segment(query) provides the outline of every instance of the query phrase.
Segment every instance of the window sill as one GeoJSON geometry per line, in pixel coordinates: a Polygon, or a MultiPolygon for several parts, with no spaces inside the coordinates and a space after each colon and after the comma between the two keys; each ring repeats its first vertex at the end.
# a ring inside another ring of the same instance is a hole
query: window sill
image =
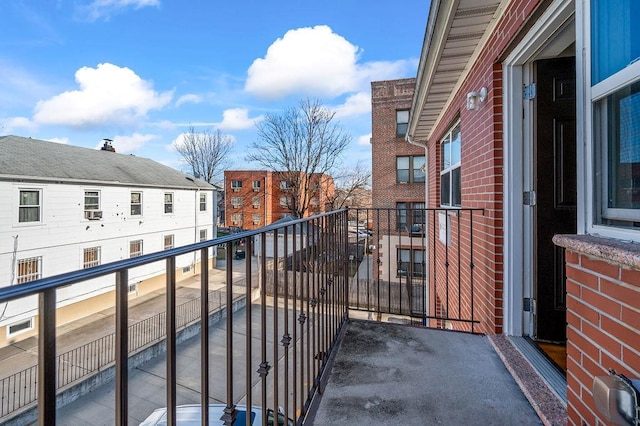
{"type": "Polygon", "coordinates": [[[577,253],[591,256],[632,269],[640,270],[640,244],[635,242],[626,241],[589,235],[554,235],[553,240],[554,244],[577,253]]]}

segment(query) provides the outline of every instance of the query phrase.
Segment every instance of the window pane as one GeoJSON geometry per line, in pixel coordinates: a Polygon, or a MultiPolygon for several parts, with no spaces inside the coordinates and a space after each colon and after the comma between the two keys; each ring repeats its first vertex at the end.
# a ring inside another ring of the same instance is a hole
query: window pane
{"type": "Polygon", "coordinates": [[[413,158],[413,183],[421,183],[425,182],[425,173],[422,169],[425,165],[425,156],[417,156],[413,158]]]}
{"type": "Polygon", "coordinates": [[[408,123],[409,119],[409,110],[400,110],[396,111],[396,121],[398,124],[403,123],[408,123]]]}
{"type": "Polygon", "coordinates": [[[411,158],[407,156],[403,156],[401,157],[397,157],[397,169],[409,169],[409,158],[411,158]]]}
{"type": "Polygon", "coordinates": [[[404,170],[400,170],[400,168],[397,172],[397,181],[400,182],[409,182],[409,171],[408,169],[404,170]]]}
{"type": "Polygon", "coordinates": [[[451,162],[451,166],[455,166],[455,165],[460,163],[461,159],[461,141],[460,126],[458,125],[452,130],[451,139],[451,156],[450,160],[451,162]]]}
{"type": "Polygon", "coordinates": [[[135,204],[139,204],[141,201],[141,193],[137,192],[133,192],[132,194],[131,192],[131,203],[135,204]]]}
{"type": "Polygon", "coordinates": [[[396,203],[397,219],[397,228],[399,229],[403,229],[406,227],[406,223],[407,211],[406,212],[407,204],[405,203],[396,203]]]}
{"type": "Polygon", "coordinates": [[[451,195],[452,199],[451,201],[451,205],[456,206],[461,206],[461,171],[460,167],[453,169],[451,175],[451,195]]]}
{"type": "Polygon", "coordinates": [[[440,189],[441,195],[441,205],[450,205],[450,172],[441,174],[441,185],[440,189]]]}
{"type": "Polygon", "coordinates": [[[40,207],[19,207],[19,222],[35,222],[39,221],[39,215],[40,207]]]}
{"type": "Polygon", "coordinates": [[[451,163],[450,142],[448,137],[442,142],[441,147],[441,160],[442,158],[441,170],[445,170],[451,167],[451,163]]]}
{"type": "Polygon", "coordinates": [[[640,2],[636,0],[592,0],[591,17],[591,30],[592,38],[591,42],[592,66],[592,81],[594,85],[621,70],[640,57],[640,28],[637,24],[640,18],[640,2]]]}
{"type": "Polygon", "coordinates": [[[607,168],[608,186],[608,196],[607,203],[609,208],[628,209],[640,209],[640,119],[640,83],[636,83],[617,92],[608,98],[608,107],[609,147],[607,168]]]}
{"type": "Polygon", "coordinates": [[[35,206],[39,205],[39,191],[20,191],[20,206],[35,206]]]}
{"type": "Polygon", "coordinates": [[[396,133],[397,137],[403,137],[406,135],[408,127],[408,124],[406,123],[398,123],[397,125],[397,129],[396,133]]]}

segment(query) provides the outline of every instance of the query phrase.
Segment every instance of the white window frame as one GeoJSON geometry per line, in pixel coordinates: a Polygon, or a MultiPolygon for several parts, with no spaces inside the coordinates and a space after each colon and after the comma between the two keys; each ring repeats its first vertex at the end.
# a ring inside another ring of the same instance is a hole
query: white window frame
{"type": "Polygon", "coordinates": [[[396,110],[396,138],[403,138],[405,137],[408,130],[408,125],[410,117],[410,110],[408,109],[398,109],[400,110],[396,110]],[[406,113],[407,119],[406,117],[406,121],[399,121],[401,120],[400,115],[402,113],[406,113]],[[404,132],[400,132],[400,126],[404,124],[404,132]]]}
{"type": "Polygon", "coordinates": [[[174,234],[168,234],[163,236],[163,242],[164,250],[166,250],[174,248],[174,243],[175,239],[174,234]],[[168,243],[167,241],[169,240],[170,242],[168,243]]]}
{"type": "Polygon", "coordinates": [[[242,213],[232,213],[231,216],[231,218],[233,225],[242,225],[243,220],[242,213]]]}
{"type": "Polygon", "coordinates": [[[261,218],[262,215],[259,213],[253,213],[252,216],[252,220],[254,225],[256,225],[260,224],[261,218]]]}
{"type": "Polygon", "coordinates": [[[84,269],[100,265],[101,263],[101,249],[100,245],[95,247],[83,248],[83,261],[82,265],[83,269],[84,269]],[[95,255],[94,259],[88,261],[86,256],[91,254],[95,255]]]}
{"type": "Polygon", "coordinates": [[[290,197],[285,196],[281,196],[279,199],[279,205],[282,207],[289,207],[290,199],[290,197]]]}
{"type": "Polygon", "coordinates": [[[132,258],[138,257],[143,255],[143,242],[142,238],[137,240],[131,240],[129,243],[129,257],[132,258]],[[137,251],[133,251],[133,245],[135,244],[139,244],[139,250],[137,251]]]}
{"type": "Polygon", "coordinates": [[[92,212],[101,212],[101,191],[97,189],[84,189],[83,192],[83,201],[84,219],[88,220],[92,212]],[[93,203],[89,204],[87,202],[87,197],[89,196],[93,197],[95,193],[97,198],[97,203],[93,203]]]}
{"type": "Polygon", "coordinates": [[[606,98],[617,91],[634,83],[640,81],[640,61],[635,62],[592,86],[591,69],[591,0],[582,2],[576,2],[576,52],[584,52],[582,59],[583,67],[577,67],[577,122],[581,124],[577,130],[577,140],[585,140],[584,148],[578,145],[578,206],[578,233],[585,233],[613,238],[640,242],[640,230],[619,227],[599,223],[598,210],[606,215],[640,221],[640,216],[634,214],[633,209],[609,209],[606,205],[606,187],[607,143],[603,143],[607,137],[606,114],[606,98]],[[599,175],[602,179],[598,180],[599,175]]]}
{"type": "Polygon", "coordinates": [[[288,181],[286,180],[282,180],[284,181],[280,181],[280,190],[284,192],[285,192],[289,191],[292,187],[288,181]]]}
{"type": "Polygon", "coordinates": [[[207,210],[207,194],[203,192],[201,192],[199,196],[199,211],[202,212],[206,212],[207,210]]]}
{"type": "Polygon", "coordinates": [[[462,142],[461,121],[459,120],[449,128],[444,136],[440,139],[438,147],[440,154],[440,159],[438,167],[440,179],[440,207],[446,207],[457,208],[462,206],[462,182],[460,182],[460,192],[459,196],[460,200],[460,204],[453,204],[453,173],[456,169],[460,169],[460,181],[462,181],[461,165],[462,161],[462,142]],[[442,152],[442,147],[446,139],[449,138],[449,146],[452,147],[452,136],[453,132],[457,127],[460,137],[460,150],[459,161],[448,165],[447,167],[443,164],[444,160],[442,152]],[[447,204],[442,203],[442,178],[445,174],[449,174],[449,203],[447,204]]]}
{"type": "Polygon", "coordinates": [[[131,191],[130,196],[130,215],[133,216],[142,216],[143,214],[143,195],[142,191],[131,191]],[[134,195],[135,194],[139,194],[139,202],[135,203],[133,199],[134,195]],[[139,213],[134,213],[133,211],[135,206],[139,206],[139,213]]]}
{"type": "Polygon", "coordinates": [[[175,202],[174,193],[172,192],[164,192],[163,195],[163,210],[164,214],[172,214],[176,213],[174,208],[175,202]],[[167,196],[169,196],[170,200],[168,202],[167,200],[167,196]]]}
{"type": "Polygon", "coordinates": [[[34,329],[34,318],[32,317],[25,320],[19,321],[12,324],[7,325],[6,330],[6,337],[9,338],[26,332],[34,329]],[[12,332],[11,329],[16,326],[21,326],[26,324],[26,328],[21,328],[17,331],[12,332]]]}
{"type": "Polygon", "coordinates": [[[42,256],[34,256],[28,258],[18,259],[16,266],[16,282],[17,284],[33,281],[42,278],[42,256]],[[29,262],[31,265],[35,265],[35,272],[31,271],[27,273],[20,275],[21,265],[25,265],[29,262]]]}
{"type": "Polygon", "coordinates": [[[238,180],[238,179],[236,180],[232,180],[231,183],[231,189],[236,192],[241,190],[243,186],[242,180],[238,180]]]}
{"type": "Polygon", "coordinates": [[[232,196],[230,200],[233,208],[239,208],[242,206],[243,202],[243,197],[237,196],[233,197],[232,196]]]}
{"type": "Polygon", "coordinates": [[[18,193],[18,213],[17,222],[21,225],[25,225],[42,223],[42,208],[43,204],[42,195],[42,189],[34,188],[19,188],[18,193]],[[21,209],[26,208],[34,208],[34,207],[38,209],[38,219],[31,221],[20,221],[20,213],[21,209]],[[21,196],[23,192],[34,192],[38,193],[38,204],[34,205],[28,204],[22,205],[21,202],[22,197],[21,196]]]}
{"type": "Polygon", "coordinates": [[[398,247],[396,255],[398,267],[396,273],[396,277],[408,277],[413,280],[422,279],[426,276],[426,249],[422,247],[406,248],[408,247],[398,247]],[[403,262],[401,254],[404,251],[409,252],[409,262],[403,262]],[[401,263],[405,263],[411,265],[409,270],[405,270],[400,268],[401,263]],[[416,262],[416,253],[421,253],[422,258],[422,262],[416,262]],[[422,265],[422,272],[416,272],[415,264],[422,265]]]}
{"type": "Polygon", "coordinates": [[[200,229],[199,232],[199,241],[201,242],[207,240],[207,229],[200,229]]]}

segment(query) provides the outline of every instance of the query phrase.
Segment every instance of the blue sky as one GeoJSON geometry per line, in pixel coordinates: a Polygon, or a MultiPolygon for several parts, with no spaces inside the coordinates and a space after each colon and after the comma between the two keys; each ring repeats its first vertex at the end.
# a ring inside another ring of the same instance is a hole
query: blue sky
{"type": "Polygon", "coordinates": [[[100,145],[103,138],[111,138],[117,151],[149,158],[182,170],[181,158],[172,148],[190,124],[199,129],[219,129],[234,140],[231,159],[234,169],[259,168],[243,160],[249,146],[256,141],[255,123],[267,113],[277,113],[307,97],[318,98],[337,113],[337,119],[354,138],[344,157],[348,164],[360,159],[370,166],[371,111],[370,82],[415,76],[427,20],[429,0],[362,1],[350,0],[305,1],[301,0],[189,1],[165,0],[0,0],[0,135],[11,134],[94,148],[100,145]]]}

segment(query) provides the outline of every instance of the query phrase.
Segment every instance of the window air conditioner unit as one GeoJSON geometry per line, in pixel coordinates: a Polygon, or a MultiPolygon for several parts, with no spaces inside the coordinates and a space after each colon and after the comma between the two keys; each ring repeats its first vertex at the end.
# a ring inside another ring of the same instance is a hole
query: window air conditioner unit
{"type": "Polygon", "coordinates": [[[239,223],[239,221],[233,221],[234,226],[235,225],[238,225],[239,223]]]}
{"type": "Polygon", "coordinates": [[[232,204],[232,207],[235,208],[239,208],[240,206],[240,204],[232,204]]]}
{"type": "Polygon", "coordinates": [[[253,187],[253,191],[255,192],[259,192],[260,190],[260,188],[258,187],[253,187]]]}
{"type": "Polygon", "coordinates": [[[260,208],[259,207],[259,204],[253,204],[253,208],[256,209],[260,208]]]}
{"type": "Polygon", "coordinates": [[[232,188],[234,192],[239,192],[241,188],[238,187],[234,187],[232,188]]]}
{"type": "Polygon", "coordinates": [[[254,221],[253,222],[254,225],[257,225],[261,222],[256,220],[254,221]]]}
{"type": "Polygon", "coordinates": [[[98,220],[102,219],[102,211],[100,210],[89,210],[85,211],[85,219],[92,220],[98,220]]]}

